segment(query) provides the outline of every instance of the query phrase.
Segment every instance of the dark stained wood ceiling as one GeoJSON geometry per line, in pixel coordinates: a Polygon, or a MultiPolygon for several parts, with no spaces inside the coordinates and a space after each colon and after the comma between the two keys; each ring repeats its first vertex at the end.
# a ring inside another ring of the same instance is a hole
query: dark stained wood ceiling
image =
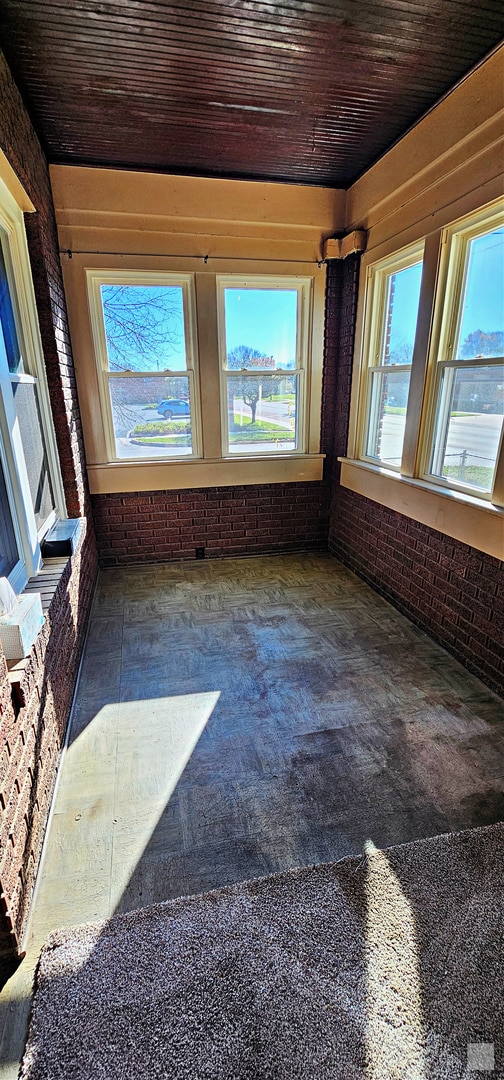
{"type": "Polygon", "coordinates": [[[192,0],[192,4],[177,0],[0,0],[0,41],[50,161],[339,186],[347,186],[470,69],[498,43],[504,32],[502,5],[496,0],[192,0]]]}

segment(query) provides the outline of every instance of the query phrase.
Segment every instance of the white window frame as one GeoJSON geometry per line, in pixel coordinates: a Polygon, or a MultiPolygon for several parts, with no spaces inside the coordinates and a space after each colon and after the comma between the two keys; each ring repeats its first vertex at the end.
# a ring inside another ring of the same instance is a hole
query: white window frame
{"type": "Polygon", "coordinates": [[[301,263],[284,260],[187,256],[183,260],[177,256],[131,255],[73,252],[71,258],[63,252],[62,263],[84,436],[90,493],[137,492],[321,480],[324,457],[320,450],[324,331],[325,265],[305,261],[301,263]],[[198,396],[199,456],[117,459],[111,437],[111,419],[107,419],[108,393],[104,393],[97,329],[93,330],[91,310],[90,283],[93,276],[99,281],[110,280],[111,270],[126,274],[133,285],[146,272],[173,275],[173,280],[189,275],[194,282],[195,316],[193,330],[197,356],[194,367],[196,392],[198,396]],[[299,317],[302,321],[301,341],[306,342],[304,373],[304,424],[298,449],[259,453],[225,455],[223,429],[217,280],[219,276],[233,281],[254,279],[271,283],[309,281],[310,298],[299,317]]]}
{"type": "MultiPolygon", "coordinates": [[[[364,258],[357,322],[356,349],[353,378],[348,449],[346,457],[340,458],[342,486],[499,559],[503,558],[504,512],[504,435],[500,443],[491,498],[475,489],[453,483],[450,487],[438,477],[428,475],[437,401],[433,391],[436,381],[441,325],[446,315],[445,297],[454,287],[450,279],[449,237],[453,235],[485,232],[504,210],[504,199],[498,198],[484,205],[478,204],[476,192],[467,202],[465,214],[449,221],[444,218],[432,232],[423,235],[425,246],[416,335],[413,356],[401,469],[399,473],[376,461],[365,460],[361,455],[365,378],[363,372],[366,357],[364,345],[369,329],[369,292],[366,268],[371,262],[371,250],[364,258]]],[[[377,253],[393,257],[393,236],[378,246],[377,253]]],[[[421,239],[415,225],[416,240],[421,239]]]]}
{"type": "MultiPolygon", "coordinates": [[[[194,275],[167,271],[115,270],[86,270],[89,309],[98,381],[101,410],[104,421],[105,441],[108,461],[116,463],[130,463],[138,460],[138,456],[117,456],[109,382],[115,378],[146,378],[179,377],[188,379],[191,410],[191,428],[192,454],[167,456],[155,455],[154,462],[188,461],[201,457],[201,432],[195,297],[194,275]],[[187,367],[182,370],[166,370],[139,372],[120,371],[114,372],[109,369],[105,327],[101,294],[101,285],[125,285],[142,287],[155,286],[178,286],[182,289],[185,346],[187,367]]],[[[148,454],[140,459],[145,463],[149,461],[148,454]]]]}
{"type": "MultiPolygon", "coordinates": [[[[431,469],[441,384],[444,371],[455,371],[467,368],[498,366],[504,365],[504,357],[490,357],[456,360],[453,356],[461,319],[466,277],[466,256],[469,242],[504,225],[504,205],[487,208],[469,216],[443,230],[441,236],[441,258],[433,312],[433,326],[427,367],[426,400],[425,415],[419,452],[419,474],[422,479],[439,487],[479,498],[499,506],[504,506],[504,491],[502,474],[504,467],[504,431],[501,435],[491,491],[485,492],[454,478],[446,478],[431,469]]],[[[448,396],[445,390],[445,398],[448,405],[448,396]]]]}
{"type": "MultiPolygon", "coordinates": [[[[360,411],[358,444],[359,448],[359,457],[374,464],[382,464],[382,459],[367,453],[367,446],[370,440],[369,432],[373,421],[371,414],[373,378],[380,374],[392,374],[399,371],[404,372],[412,370],[412,364],[382,364],[383,344],[388,305],[388,280],[392,275],[422,262],[424,255],[424,241],[422,240],[369,266],[367,274],[366,305],[361,391],[362,406],[360,411]]],[[[401,473],[402,463],[395,465],[387,461],[383,463],[387,469],[401,473]]]]}
{"type": "MultiPolygon", "coordinates": [[[[216,274],[220,369],[220,388],[222,451],[222,458],[245,459],[250,457],[250,453],[229,452],[229,439],[227,397],[227,385],[229,377],[237,376],[246,372],[226,368],[225,289],[230,288],[276,290],[289,290],[297,292],[296,333],[296,369],[283,369],[277,368],[258,372],[246,368],[247,378],[296,376],[298,380],[298,391],[296,409],[296,448],[287,450],[289,454],[305,455],[307,447],[307,384],[309,376],[309,346],[312,279],[292,276],[238,275],[216,274]]],[[[269,458],[277,456],[277,452],[262,452],[258,446],[253,456],[269,458]]]]}
{"type": "Polygon", "coordinates": [[[20,592],[30,577],[37,573],[41,565],[40,542],[57,518],[66,518],[65,499],[54,430],[27,243],[22,211],[4,183],[0,178],[0,229],[2,233],[7,279],[24,370],[18,374],[9,373],[6,355],[0,358],[0,450],[12,521],[20,559],[8,577],[15,591],[20,592]],[[12,391],[13,382],[36,383],[38,404],[55,506],[46,520],[37,528],[33,507],[22,441],[12,391]]]}

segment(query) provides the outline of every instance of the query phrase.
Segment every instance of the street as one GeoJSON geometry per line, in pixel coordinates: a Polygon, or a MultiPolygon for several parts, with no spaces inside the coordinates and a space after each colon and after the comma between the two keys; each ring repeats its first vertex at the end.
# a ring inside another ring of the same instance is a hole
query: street
{"type": "MultiPolygon", "coordinates": [[[[501,414],[475,414],[467,416],[453,416],[450,421],[445,457],[449,459],[453,454],[453,463],[457,465],[457,458],[465,450],[469,457],[479,460],[475,463],[491,466],[496,458],[503,419],[501,414]]],[[[405,416],[385,413],[383,421],[380,459],[395,464],[400,463],[405,422],[405,416]]]]}

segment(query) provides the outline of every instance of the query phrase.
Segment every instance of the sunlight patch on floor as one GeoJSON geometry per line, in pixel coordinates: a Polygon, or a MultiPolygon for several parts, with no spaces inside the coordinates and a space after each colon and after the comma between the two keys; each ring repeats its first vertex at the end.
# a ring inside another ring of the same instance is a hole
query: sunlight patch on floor
{"type": "Polygon", "coordinates": [[[378,849],[368,840],[365,846],[367,861],[366,894],[367,908],[366,943],[366,1024],[365,1037],[367,1056],[366,1076],[370,1080],[428,1080],[424,1046],[424,1028],[418,960],[415,919],[411,906],[384,852],[378,849]]]}
{"type": "Polygon", "coordinates": [[[143,854],[219,699],[220,692],[213,691],[109,704],[100,709],[69,746],[65,754],[39,880],[37,903],[37,937],[45,936],[51,929],[109,917],[114,911],[128,882],[143,854]]]}

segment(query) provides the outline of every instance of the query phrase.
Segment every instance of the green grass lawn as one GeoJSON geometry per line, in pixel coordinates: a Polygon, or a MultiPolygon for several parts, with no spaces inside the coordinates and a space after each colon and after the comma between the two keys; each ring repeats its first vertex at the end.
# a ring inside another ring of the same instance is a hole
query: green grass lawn
{"type": "Polygon", "coordinates": [[[191,424],[190,420],[178,420],[168,421],[160,420],[143,424],[139,424],[134,427],[130,433],[132,437],[143,436],[152,436],[169,435],[185,433],[190,433],[191,429],[191,424]]]}
{"type": "Polygon", "coordinates": [[[253,425],[248,421],[240,423],[241,418],[240,415],[235,413],[234,417],[235,425],[235,430],[230,431],[230,444],[244,443],[269,442],[278,440],[284,442],[293,442],[295,438],[295,434],[293,430],[267,421],[258,421],[253,425]]]}
{"type": "MultiPolygon", "coordinates": [[[[189,421],[161,421],[153,423],[139,424],[130,433],[131,440],[135,445],[148,446],[187,446],[191,444],[191,427],[189,421]]],[[[250,421],[242,418],[239,414],[235,414],[235,429],[230,432],[230,444],[272,442],[295,442],[295,430],[266,421],[257,421],[253,426],[250,421]]]]}
{"type": "Polygon", "coordinates": [[[443,476],[449,479],[454,479],[468,485],[473,485],[481,490],[490,491],[491,487],[494,469],[490,467],[472,466],[467,466],[461,470],[459,466],[445,466],[443,470],[443,476]]]}

